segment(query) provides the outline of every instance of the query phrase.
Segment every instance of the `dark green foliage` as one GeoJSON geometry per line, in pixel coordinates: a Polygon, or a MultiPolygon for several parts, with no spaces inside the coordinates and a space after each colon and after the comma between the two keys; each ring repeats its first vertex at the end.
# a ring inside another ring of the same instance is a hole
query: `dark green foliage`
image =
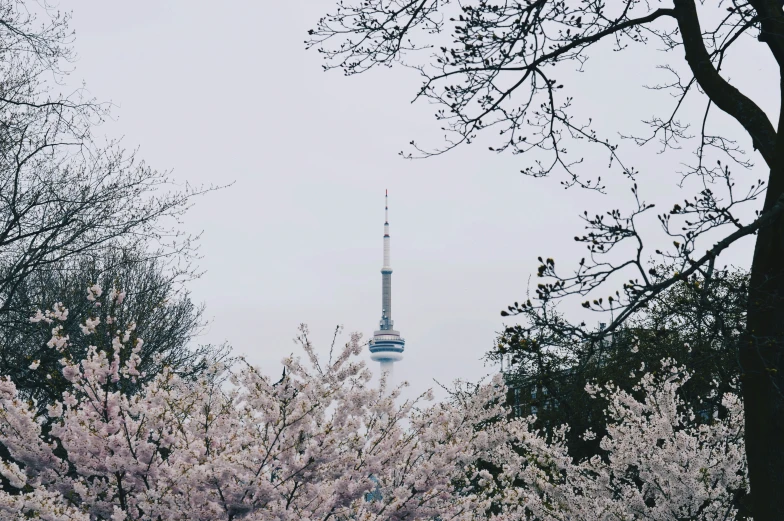
{"type": "Polygon", "coordinates": [[[588,382],[604,385],[611,382],[630,393],[643,371],[659,370],[662,358],[673,359],[694,375],[682,389],[684,399],[698,414],[698,421],[710,421],[714,414],[721,414],[721,395],[732,389],[741,373],[737,358],[737,343],[744,328],[748,279],[746,271],[716,271],[706,291],[704,278],[693,278],[683,281],[650,302],[647,308],[632,316],[626,326],[592,344],[558,342],[558,338],[541,333],[538,338],[521,326],[510,326],[500,335],[496,350],[488,357],[497,360],[504,357],[510,390],[508,400],[515,414],[528,415],[535,406],[539,425],[546,428],[568,423],[570,427],[570,449],[575,457],[580,458],[600,453],[598,442],[604,432],[603,401],[590,397],[584,388],[588,382]],[[586,442],[580,437],[588,428],[599,434],[596,440],[586,442]]]}
{"type": "Polygon", "coordinates": [[[100,316],[104,325],[106,313],[114,314],[119,324],[136,323],[135,336],[143,340],[140,369],[145,375],[137,380],[137,385],[150,380],[165,364],[186,375],[203,369],[205,357],[218,358],[224,351],[209,346],[189,347],[203,326],[202,307],[194,304],[182,284],[182,277],[189,275],[168,268],[162,260],[135,252],[108,250],[96,257],[73,259],[46,270],[37,271],[20,286],[8,312],[0,316],[0,374],[10,376],[24,395],[36,400],[40,409],[60,396],[70,386],[62,376],[59,361],[62,355],[48,345],[54,324],[31,323],[29,319],[38,310],[51,309],[55,303],[62,302],[69,310],[69,317],[63,324],[65,334],[71,338],[71,353],[76,357],[82,356],[89,344],[108,350],[112,340],[107,329],[103,334],[107,338],[85,337],[79,326],[86,318],[100,316]],[[96,307],[87,298],[87,288],[97,283],[106,293],[113,287],[128,293],[123,304],[112,310],[96,307]],[[28,368],[35,359],[41,362],[36,371],[28,368]]]}

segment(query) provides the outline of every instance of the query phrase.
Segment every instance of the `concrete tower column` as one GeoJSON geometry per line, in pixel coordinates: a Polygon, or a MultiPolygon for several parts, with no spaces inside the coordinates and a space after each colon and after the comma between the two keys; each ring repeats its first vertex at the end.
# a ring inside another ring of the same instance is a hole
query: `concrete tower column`
{"type": "Polygon", "coordinates": [[[388,384],[392,382],[393,368],[394,362],[402,360],[405,342],[398,332],[393,329],[391,291],[391,280],[392,270],[390,262],[390,241],[388,211],[388,191],[385,195],[385,212],[383,254],[383,263],[381,271],[382,277],[382,311],[379,330],[375,331],[372,339],[369,344],[372,360],[380,362],[381,373],[387,373],[387,380],[388,384]]]}

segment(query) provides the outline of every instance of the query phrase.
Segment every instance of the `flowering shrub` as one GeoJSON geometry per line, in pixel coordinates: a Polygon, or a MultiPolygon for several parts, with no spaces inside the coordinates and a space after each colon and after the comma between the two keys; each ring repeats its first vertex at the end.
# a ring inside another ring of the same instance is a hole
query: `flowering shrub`
{"type": "MultiPolygon", "coordinates": [[[[1,461],[0,519],[89,520],[247,520],[526,519],[596,521],[614,519],[720,519],[733,515],[731,493],[746,485],[738,398],[724,397],[729,416],[709,427],[692,427],[692,417],[679,403],[676,391],[686,378],[675,369],[660,379],[646,374],[639,384],[646,397],[642,402],[616,389],[593,390],[608,397],[610,427],[602,445],[609,457],[574,463],[567,454],[561,428],[551,440],[531,429],[529,419],[506,419],[503,402],[504,390],[499,377],[482,386],[458,389],[447,402],[421,407],[427,395],[398,404],[400,392],[371,388],[369,370],[356,358],[362,351],[356,334],[337,357],[323,365],[308,342],[303,342],[306,364],[298,358],[284,359],[284,377],[276,383],[249,365],[215,366],[197,379],[185,380],[167,370],[142,387],[122,385],[135,379],[141,340],[133,337],[133,325],[81,316],[85,358],[78,362],[69,355],[77,340],[60,336],[59,322],[70,319],[63,305],[32,318],[53,325],[51,348],[62,352],[62,373],[73,387],[38,417],[34,404],[21,401],[11,380],[0,380],[0,441],[9,455],[1,461]]],[[[97,305],[110,306],[122,294],[91,287],[87,297],[97,305]]]]}
{"type": "Polygon", "coordinates": [[[517,480],[525,485],[507,489],[506,494],[523,503],[536,518],[544,520],[720,520],[734,519],[736,514],[732,496],[747,489],[746,464],[743,441],[743,407],[736,395],[725,395],[723,401],[728,416],[709,425],[697,423],[693,412],[685,408],[677,392],[689,377],[683,370],[665,362],[665,373],[658,376],[644,374],[635,390],[644,392],[643,401],[611,385],[603,389],[587,388],[590,394],[603,396],[609,404],[606,410],[607,432],[600,445],[607,458],[596,456],[586,461],[573,462],[567,452],[565,435],[568,425],[558,429],[550,440],[527,430],[524,425],[511,422],[508,429],[519,439],[505,448],[509,463],[504,470],[504,478],[517,480]],[[511,446],[524,456],[516,458],[511,446]]]}

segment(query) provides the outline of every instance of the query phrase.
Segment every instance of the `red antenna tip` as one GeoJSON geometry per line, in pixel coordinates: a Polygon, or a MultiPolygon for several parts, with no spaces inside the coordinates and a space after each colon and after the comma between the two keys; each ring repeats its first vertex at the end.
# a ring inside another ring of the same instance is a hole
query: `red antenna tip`
{"type": "Polygon", "coordinates": [[[385,189],[385,196],[388,196],[388,189],[385,189]]]}

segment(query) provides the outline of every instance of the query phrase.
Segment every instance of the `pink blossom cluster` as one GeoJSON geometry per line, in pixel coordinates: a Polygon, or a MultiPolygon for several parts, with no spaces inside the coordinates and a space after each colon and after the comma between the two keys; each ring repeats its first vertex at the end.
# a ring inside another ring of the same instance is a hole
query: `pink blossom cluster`
{"type": "MultiPolygon", "coordinates": [[[[608,398],[608,434],[601,442],[609,457],[574,463],[567,453],[562,429],[551,439],[531,428],[532,419],[509,419],[503,403],[504,387],[499,377],[479,386],[459,386],[448,401],[427,406],[428,394],[414,400],[401,400],[399,389],[390,391],[370,386],[371,374],[360,360],[360,336],[354,334],[338,356],[324,365],[308,342],[304,344],[305,361],[295,357],[284,359],[285,377],[276,382],[243,362],[226,368],[216,364],[196,379],[184,379],[165,369],[141,389],[120,385],[137,375],[139,340],[132,340],[132,327],[112,323],[112,341],[103,349],[88,344],[85,358],[77,363],[68,356],[72,339],[60,340],[58,327],[54,328],[52,348],[63,352],[62,371],[73,387],[40,418],[34,406],[21,400],[12,381],[0,379],[0,439],[11,459],[0,459],[0,519],[89,520],[448,520],[556,520],[687,519],[716,520],[733,518],[732,492],[746,486],[740,402],[729,394],[724,402],[730,416],[699,427],[676,395],[686,376],[674,366],[663,376],[644,375],[639,383],[644,401],[611,387],[590,391],[608,398]]],[[[87,297],[96,303],[120,295],[91,286],[87,297]]],[[[68,311],[37,313],[36,319],[66,320],[68,311]]],[[[95,337],[96,325],[84,316],[84,343],[95,337]]]]}

